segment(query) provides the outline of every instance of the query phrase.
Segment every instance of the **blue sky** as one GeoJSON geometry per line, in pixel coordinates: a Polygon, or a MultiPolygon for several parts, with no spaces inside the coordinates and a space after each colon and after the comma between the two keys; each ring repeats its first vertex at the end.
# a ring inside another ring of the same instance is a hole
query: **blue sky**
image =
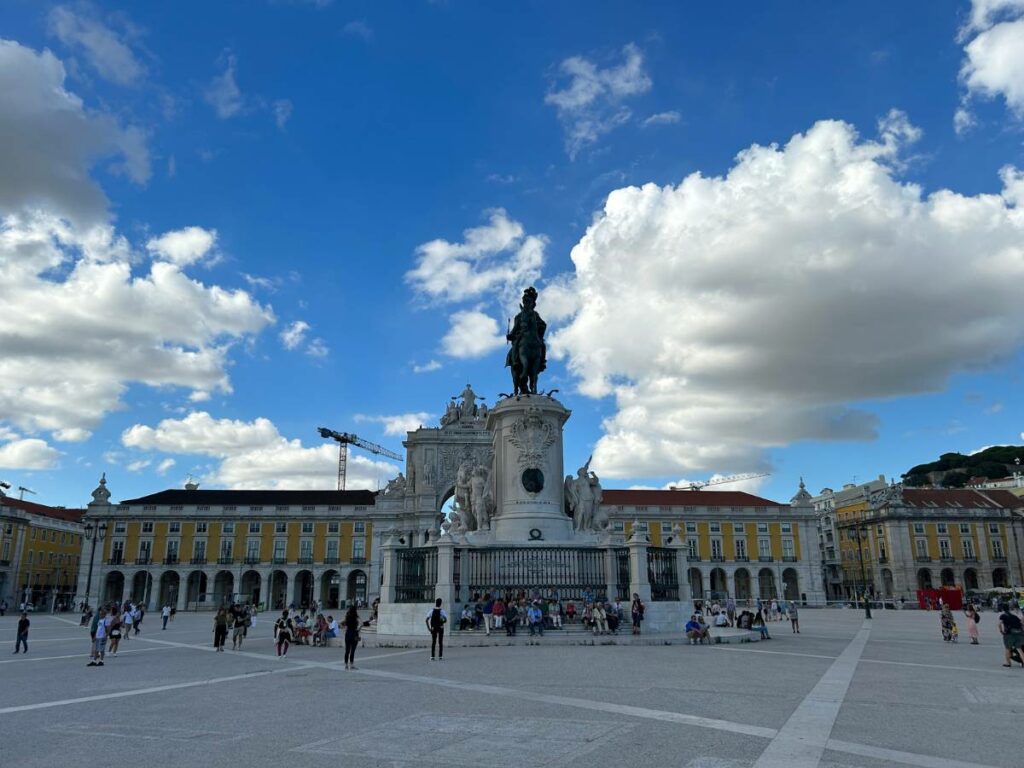
{"type": "MultiPolygon", "coordinates": [[[[331,451],[314,432],[322,424],[400,449],[402,425],[432,422],[468,381],[491,402],[508,387],[499,335],[524,285],[536,282],[551,329],[552,360],[545,381],[574,412],[566,433],[566,465],[577,466],[592,453],[608,488],[754,471],[773,473],[750,488],[785,501],[803,475],[812,490],[899,472],[944,452],[1020,441],[1020,352],[1024,315],[1012,287],[1024,271],[1024,184],[1012,168],[1023,165],[1024,23],[1014,0],[975,2],[767,4],[729,9],[674,3],[337,2],[5,4],[0,14],[7,87],[0,90],[0,207],[7,241],[0,251],[7,319],[0,322],[0,348],[10,373],[0,381],[0,478],[36,489],[42,502],[80,505],[104,470],[118,499],[179,485],[190,472],[211,487],[333,487],[331,451]],[[11,244],[35,239],[52,249],[38,259],[11,244]]],[[[374,487],[396,468],[361,457],[353,466],[354,482],[374,487]]]]}

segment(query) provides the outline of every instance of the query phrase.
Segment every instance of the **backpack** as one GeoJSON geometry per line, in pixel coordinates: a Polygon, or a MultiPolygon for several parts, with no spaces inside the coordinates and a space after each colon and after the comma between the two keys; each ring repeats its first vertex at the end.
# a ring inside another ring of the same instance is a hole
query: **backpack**
{"type": "Polygon", "coordinates": [[[445,620],[440,608],[433,608],[430,619],[430,626],[431,630],[439,630],[443,627],[445,620]]]}

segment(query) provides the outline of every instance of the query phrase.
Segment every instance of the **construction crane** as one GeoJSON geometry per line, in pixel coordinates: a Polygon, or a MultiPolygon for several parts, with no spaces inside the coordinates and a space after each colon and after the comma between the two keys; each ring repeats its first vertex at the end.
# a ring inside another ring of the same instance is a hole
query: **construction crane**
{"type": "Polygon", "coordinates": [[[20,491],[19,500],[24,500],[24,495],[26,492],[31,494],[36,495],[35,491],[29,488],[23,486],[19,486],[17,490],[20,491]]]}
{"type": "Polygon", "coordinates": [[[318,431],[321,437],[325,439],[332,439],[339,443],[339,456],[337,486],[337,490],[345,490],[348,446],[353,445],[361,448],[373,454],[380,455],[396,460],[402,460],[402,456],[381,446],[362,439],[353,434],[347,433],[341,433],[319,426],[318,431]]]}
{"type": "Polygon", "coordinates": [[[691,482],[687,485],[679,486],[670,486],[670,490],[693,491],[698,491],[707,487],[766,477],[770,476],[770,473],[746,473],[704,481],[691,482]]]}

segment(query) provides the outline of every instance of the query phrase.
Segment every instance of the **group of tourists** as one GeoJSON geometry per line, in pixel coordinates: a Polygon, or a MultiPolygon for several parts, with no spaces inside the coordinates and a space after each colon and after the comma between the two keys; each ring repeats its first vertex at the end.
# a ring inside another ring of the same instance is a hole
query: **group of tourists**
{"type": "Polygon", "coordinates": [[[559,630],[567,625],[579,623],[596,635],[617,634],[627,619],[631,621],[633,634],[639,634],[645,607],[638,595],[634,594],[630,607],[626,608],[620,599],[608,601],[585,591],[577,609],[576,600],[561,601],[558,591],[550,590],[544,595],[538,593],[528,596],[524,590],[495,595],[475,593],[464,606],[459,616],[459,631],[483,630],[489,636],[492,630],[504,630],[508,636],[515,636],[520,628],[532,635],[543,635],[545,630],[559,630]]]}
{"type": "Polygon", "coordinates": [[[348,608],[340,624],[330,615],[317,614],[314,618],[305,611],[299,612],[287,609],[282,610],[281,616],[274,622],[273,633],[278,658],[286,657],[290,646],[294,644],[327,647],[330,639],[338,637],[343,629],[345,650],[344,657],[345,669],[357,669],[354,665],[354,654],[360,640],[360,631],[362,624],[357,608],[353,605],[348,608]]]}
{"type": "Polygon", "coordinates": [[[87,605],[83,610],[82,625],[89,627],[90,639],[90,659],[87,666],[103,666],[108,653],[113,657],[117,656],[122,641],[127,642],[131,636],[140,634],[146,611],[144,605],[126,601],[122,604],[113,604],[101,607],[94,613],[87,605]]]}
{"type": "MultiPolygon", "coordinates": [[[[999,613],[997,617],[997,628],[1002,638],[1004,653],[1003,667],[1010,668],[1015,661],[1024,669],[1024,611],[1016,601],[1006,601],[995,606],[999,613]]],[[[978,604],[970,602],[963,609],[967,634],[971,645],[980,645],[980,627],[982,615],[978,604]]],[[[959,630],[949,603],[941,603],[940,608],[940,632],[944,642],[957,643],[959,638],[959,630]]]]}

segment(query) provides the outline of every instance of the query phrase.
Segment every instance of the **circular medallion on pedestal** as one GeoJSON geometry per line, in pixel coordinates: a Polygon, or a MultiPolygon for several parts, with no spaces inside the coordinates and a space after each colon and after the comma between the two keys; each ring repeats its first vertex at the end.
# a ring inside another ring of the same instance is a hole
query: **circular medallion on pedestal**
{"type": "Polygon", "coordinates": [[[543,490],[544,484],[544,476],[542,471],[537,468],[528,468],[522,472],[521,480],[523,487],[528,493],[535,494],[539,493],[543,490]]]}

